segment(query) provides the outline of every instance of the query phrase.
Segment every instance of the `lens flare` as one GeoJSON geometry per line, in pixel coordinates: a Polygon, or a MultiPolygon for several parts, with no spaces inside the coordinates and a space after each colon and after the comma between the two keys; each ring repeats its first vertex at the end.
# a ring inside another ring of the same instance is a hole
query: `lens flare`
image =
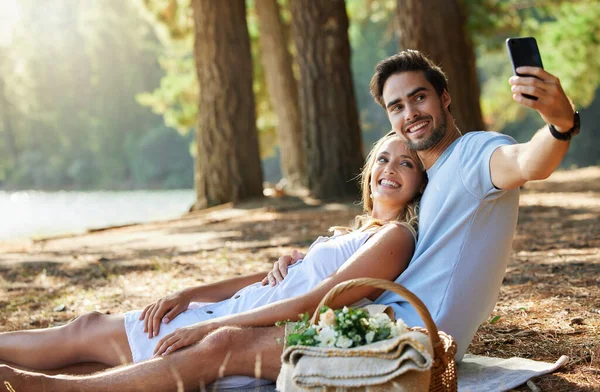
{"type": "Polygon", "coordinates": [[[11,44],[15,29],[20,20],[21,15],[20,11],[20,7],[17,0],[0,0],[0,46],[3,46],[11,44]]]}

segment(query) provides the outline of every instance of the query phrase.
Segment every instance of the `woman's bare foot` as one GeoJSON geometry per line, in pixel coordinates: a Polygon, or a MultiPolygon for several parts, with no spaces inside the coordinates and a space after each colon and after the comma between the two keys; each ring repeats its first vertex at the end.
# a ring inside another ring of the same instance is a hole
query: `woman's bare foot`
{"type": "Polygon", "coordinates": [[[5,365],[0,365],[0,391],[16,392],[39,391],[48,391],[52,390],[48,386],[46,375],[18,370],[5,365]]]}

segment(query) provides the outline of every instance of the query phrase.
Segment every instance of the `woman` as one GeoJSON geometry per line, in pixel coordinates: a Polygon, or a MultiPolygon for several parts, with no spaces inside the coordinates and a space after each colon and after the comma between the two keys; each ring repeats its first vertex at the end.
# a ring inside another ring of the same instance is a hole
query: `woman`
{"type": "MultiPolygon", "coordinates": [[[[275,286],[261,284],[260,279],[264,274],[232,279],[219,283],[190,288],[164,298],[148,306],[141,312],[129,312],[124,315],[87,314],[64,326],[49,329],[13,332],[0,334],[0,362],[10,362],[18,366],[39,370],[50,370],[87,362],[95,362],[114,367],[125,362],[146,360],[153,355],[164,355],[198,342],[209,332],[224,325],[258,326],[273,325],[276,321],[295,318],[299,313],[312,310],[328,290],[341,281],[363,276],[393,280],[406,268],[414,251],[417,201],[425,186],[426,176],[417,158],[394,133],[390,133],[376,143],[369,155],[361,174],[364,214],[356,217],[353,229],[341,228],[330,238],[320,237],[310,248],[303,260],[295,264],[284,281],[275,286]],[[215,302],[210,304],[198,304],[191,301],[215,302]]],[[[369,288],[356,288],[338,297],[332,307],[351,304],[364,297],[375,299],[382,291],[369,288]]]]}

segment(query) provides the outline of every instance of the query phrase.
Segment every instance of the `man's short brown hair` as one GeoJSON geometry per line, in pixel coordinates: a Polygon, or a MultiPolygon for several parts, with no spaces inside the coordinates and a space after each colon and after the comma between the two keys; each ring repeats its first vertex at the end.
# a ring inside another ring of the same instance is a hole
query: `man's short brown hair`
{"type": "Polygon", "coordinates": [[[447,83],[447,78],[443,71],[431,60],[418,51],[409,49],[389,57],[381,61],[376,65],[375,72],[370,83],[370,91],[375,101],[385,109],[385,104],[383,98],[383,88],[388,78],[395,74],[410,71],[423,71],[425,76],[428,81],[434,88],[439,97],[442,95],[444,90],[448,90],[447,83]]]}

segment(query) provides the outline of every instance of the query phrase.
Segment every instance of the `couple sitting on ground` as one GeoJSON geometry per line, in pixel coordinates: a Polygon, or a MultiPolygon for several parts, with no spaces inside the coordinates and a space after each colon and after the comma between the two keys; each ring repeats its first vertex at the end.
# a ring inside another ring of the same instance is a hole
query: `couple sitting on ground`
{"type": "MultiPolygon", "coordinates": [[[[16,391],[121,390],[175,390],[180,385],[191,391],[225,376],[219,386],[239,387],[253,384],[255,374],[266,380],[276,380],[281,364],[283,328],[273,326],[277,320],[293,319],[300,313],[313,310],[327,291],[339,282],[360,277],[394,280],[416,294],[426,305],[439,328],[454,337],[458,345],[457,361],[461,359],[478,327],[493,310],[507,264],[517,220],[519,186],[532,179],[546,178],[559,164],[570,143],[562,139],[578,131],[578,119],[557,78],[539,68],[525,67],[518,72],[531,75],[510,78],[514,101],[537,110],[548,124],[527,143],[518,145],[511,137],[491,132],[470,132],[462,137],[449,110],[451,99],[443,71],[419,52],[407,50],[379,62],[371,83],[371,94],[386,111],[394,131],[377,142],[367,158],[362,174],[363,214],[357,217],[352,228],[338,228],[332,237],[315,240],[304,257],[288,268],[299,256],[281,258],[266,280],[260,283],[265,273],[187,289],[162,299],[139,311],[121,315],[87,314],[66,325],[50,329],[0,333],[0,362],[13,366],[0,366],[0,379],[10,382],[16,391]],[[136,363],[88,376],[48,375],[37,373],[93,361],[114,367],[128,361],[136,363]],[[539,97],[535,100],[522,97],[523,93],[539,97]],[[417,243],[417,208],[420,203],[417,243]]],[[[415,309],[396,294],[370,288],[356,288],[338,297],[332,305],[337,308],[366,298],[391,307],[409,326],[423,325],[415,309]]]]}

